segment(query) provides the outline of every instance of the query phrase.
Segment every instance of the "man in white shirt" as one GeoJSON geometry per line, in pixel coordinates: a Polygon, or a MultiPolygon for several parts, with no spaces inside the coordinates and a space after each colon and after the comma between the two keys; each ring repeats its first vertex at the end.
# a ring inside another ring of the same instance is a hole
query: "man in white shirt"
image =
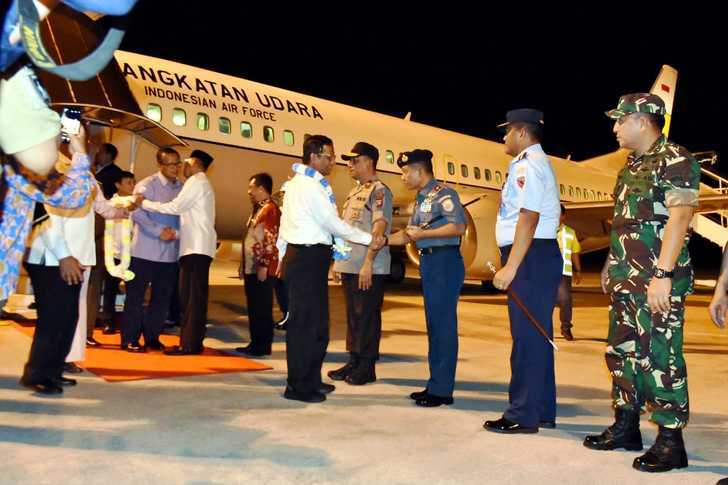
{"type": "Polygon", "coordinates": [[[289,316],[286,336],[288,377],[284,398],[309,402],[321,402],[326,400],[325,394],[335,390],[333,385],[321,383],[321,370],[329,339],[329,318],[327,277],[334,243],[334,258],[343,257],[348,253],[345,241],[381,248],[385,238],[379,237],[373,244],[371,235],[340,220],[331,187],[324,177],[332,171],[336,159],[332,140],[323,135],[313,135],[304,142],[302,164],[294,164],[293,169],[296,174],[286,185],[278,243],[279,254],[282,261],[279,270],[289,291],[289,316]]]}
{"type": "Polygon", "coordinates": [[[205,173],[213,161],[213,157],[201,150],[194,150],[185,162],[183,170],[186,180],[182,189],[175,199],[165,203],[143,200],[141,208],[154,212],[180,216],[180,300],[184,306],[180,340],[180,344],[165,351],[166,355],[193,355],[202,353],[206,328],[209,280],[209,268],[215,253],[217,240],[214,224],[215,220],[215,198],[213,189],[205,173]]]}

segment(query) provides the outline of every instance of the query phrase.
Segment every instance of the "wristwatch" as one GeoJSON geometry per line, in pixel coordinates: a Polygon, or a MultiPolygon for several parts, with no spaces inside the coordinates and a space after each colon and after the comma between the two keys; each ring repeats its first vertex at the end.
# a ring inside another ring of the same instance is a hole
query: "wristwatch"
{"type": "Polygon", "coordinates": [[[655,267],[653,271],[653,275],[654,277],[659,279],[668,278],[672,278],[674,275],[674,271],[667,271],[661,268],[657,267],[655,267]]]}

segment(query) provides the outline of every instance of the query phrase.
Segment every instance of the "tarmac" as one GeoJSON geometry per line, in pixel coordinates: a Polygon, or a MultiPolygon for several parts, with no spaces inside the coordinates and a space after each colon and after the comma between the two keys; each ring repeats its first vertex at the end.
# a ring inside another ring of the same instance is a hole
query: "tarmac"
{"type": "MultiPolygon", "coordinates": [[[[483,420],[498,418],[507,405],[510,341],[504,294],[485,294],[478,284],[465,286],[458,306],[460,346],[454,406],[420,409],[408,397],[410,392],[424,388],[427,377],[427,344],[422,299],[416,277],[389,288],[385,297],[381,351],[376,383],[355,387],[340,382],[324,404],[308,404],[282,399],[286,373],[284,336],[277,335],[272,357],[261,359],[273,367],[272,371],[108,383],[90,373],[80,374],[78,387],[68,388],[62,397],[40,397],[17,385],[31,340],[9,325],[0,329],[0,484],[163,484],[308,483],[577,484],[712,484],[728,474],[728,332],[715,328],[706,311],[712,292],[703,287],[688,299],[684,347],[689,371],[691,419],[685,434],[690,463],[688,469],[655,475],[637,472],[630,465],[639,452],[597,452],[582,447],[584,435],[599,432],[613,421],[609,395],[610,379],[603,359],[607,326],[607,299],[597,287],[597,275],[591,273],[574,293],[574,342],[557,338],[556,364],[558,405],[557,428],[532,435],[500,435],[484,431],[483,420]]],[[[207,346],[231,351],[248,340],[245,300],[235,262],[216,260],[212,269],[207,346]]],[[[323,374],[346,361],[344,303],[341,287],[331,284],[331,340],[323,374]]],[[[657,429],[643,416],[642,429],[647,447],[653,442],[657,429]]]]}

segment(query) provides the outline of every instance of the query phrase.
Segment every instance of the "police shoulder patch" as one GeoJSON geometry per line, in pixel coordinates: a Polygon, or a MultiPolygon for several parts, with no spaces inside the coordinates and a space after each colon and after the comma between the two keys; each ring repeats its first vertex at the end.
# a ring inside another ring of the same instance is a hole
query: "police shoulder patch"
{"type": "Polygon", "coordinates": [[[455,206],[451,196],[448,195],[439,200],[440,203],[444,211],[448,212],[452,212],[454,210],[455,206]]]}

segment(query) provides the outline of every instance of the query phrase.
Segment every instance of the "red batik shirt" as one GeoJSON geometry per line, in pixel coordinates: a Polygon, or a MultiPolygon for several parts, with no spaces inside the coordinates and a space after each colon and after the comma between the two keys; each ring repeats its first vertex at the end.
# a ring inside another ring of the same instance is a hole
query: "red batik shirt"
{"type": "Polygon", "coordinates": [[[269,276],[274,276],[278,266],[278,252],[276,247],[281,215],[281,211],[272,200],[268,199],[257,204],[247,223],[247,231],[244,242],[244,274],[256,274],[258,267],[267,267],[269,276]]]}

